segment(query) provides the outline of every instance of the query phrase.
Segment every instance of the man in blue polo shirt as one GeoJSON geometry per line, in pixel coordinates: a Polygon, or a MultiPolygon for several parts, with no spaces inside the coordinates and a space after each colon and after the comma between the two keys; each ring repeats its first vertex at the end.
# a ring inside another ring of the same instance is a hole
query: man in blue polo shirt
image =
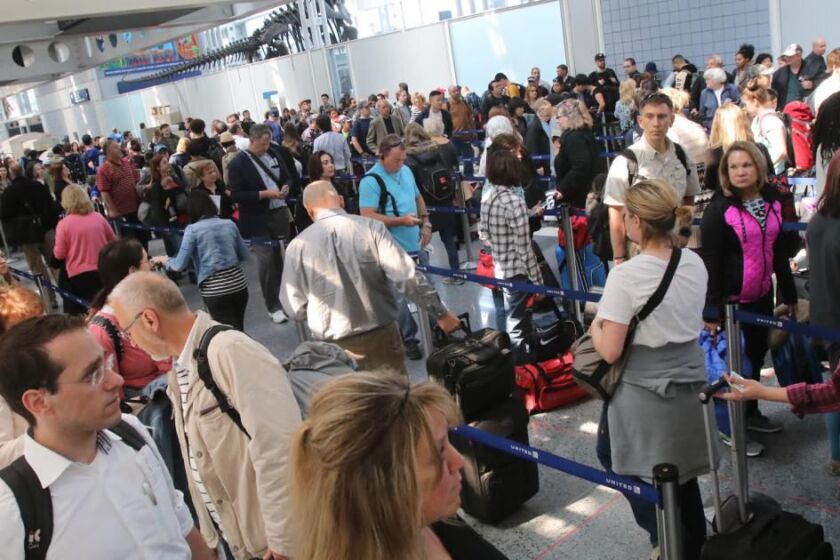
{"type": "MultiPolygon", "coordinates": [[[[360,184],[360,212],[362,216],[378,220],[384,223],[398,244],[408,253],[418,255],[431,239],[432,230],[424,202],[411,171],[404,163],[406,156],[406,151],[401,138],[394,134],[385,136],[379,145],[380,161],[370,169],[360,184]],[[384,201],[381,196],[383,184],[386,190],[384,201]]],[[[411,360],[420,360],[422,356],[417,337],[418,327],[410,312],[405,298],[398,293],[400,309],[400,329],[407,355],[411,360]]]]}

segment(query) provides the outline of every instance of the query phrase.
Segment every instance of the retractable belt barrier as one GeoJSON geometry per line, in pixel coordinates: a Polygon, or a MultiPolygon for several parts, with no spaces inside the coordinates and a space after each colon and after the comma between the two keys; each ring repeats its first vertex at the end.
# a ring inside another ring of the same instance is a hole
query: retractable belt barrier
{"type": "MultiPolygon", "coordinates": [[[[183,234],[185,230],[181,228],[160,226],[149,226],[141,224],[114,221],[112,222],[117,229],[128,229],[142,231],[147,231],[157,233],[174,233],[183,234]]],[[[277,246],[282,242],[279,240],[275,240],[263,238],[245,238],[245,243],[250,246],[256,245],[261,246],[277,246]]]]}
{"type": "Polygon", "coordinates": [[[59,295],[64,299],[68,299],[86,308],[90,308],[90,303],[74,294],[55,285],[41,275],[34,275],[24,271],[9,266],[9,271],[14,275],[20,278],[28,279],[36,283],[39,288],[47,289],[59,295]]]}
{"type": "Polygon", "coordinates": [[[661,494],[657,488],[639,481],[608,473],[574,461],[560,457],[547,451],[494,435],[467,425],[452,428],[451,432],[506,453],[568,474],[594,483],[614,489],[626,495],[646,501],[654,504],[661,505],[661,494]]]}

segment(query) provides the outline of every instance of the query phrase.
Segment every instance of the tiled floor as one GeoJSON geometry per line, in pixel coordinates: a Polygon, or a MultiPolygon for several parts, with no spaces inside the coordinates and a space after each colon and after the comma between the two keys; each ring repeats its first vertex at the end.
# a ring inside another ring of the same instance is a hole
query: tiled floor
{"type": "MultiPolygon", "coordinates": [[[[650,551],[646,536],[635,524],[626,502],[620,494],[559,472],[540,467],[540,491],[523,508],[496,527],[474,524],[484,536],[514,560],[573,558],[580,559],[621,560],[648,558],[650,551]]],[[[763,409],[773,420],[784,421],[787,429],[780,434],[757,437],[766,447],[764,457],[750,460],[750,487],[777,498],[785,508],[805,515],[808,519],[823,524],[829,541],[840,544],[840,502],[834,495],[839,480],[826,475],[823,466],[829,460],[823,420],[817,416],[798,420],[781,405],[764,405],[763,409]]],[[[600,403],[586,401],[566,408],[532,417],[530,427],[532,445],[585,464],[598,466],[594,450],[600,403]]],[[[275,325],[270,322],[262,302],[253,267],[248,266],[251,291],[246,320],[246,331],[282,359],[299,344],[293,324],[275,325]]],[[[492,324],[493,306],[489,290],[468,283],[462,286],[440,286],[441,296],[448,307],[457,313],[469,310],[474,328],[492,324]]],[[[548,260],[554,264],[554,245],[557,231],[545,227],[537,236],[548,260]]],[[[424,361],[408,362],[412,379],[417,382],[426,378],[424,361]]],[[[445,254],[436,236],[432,258],[433,265],[445,266],[445,254]]],[[[192,306],[201,307],[200,298],[196,286],[184,285],[183,289],[192,306]]],[[[704,499],[710,503],[711,497],[708,480],[701,480],[704,499]]],[[[728,460],[724,459],[723,475],[729,480],[728,460]]],[[[153,242],[152,254],[160,253],[163,249],[153,242]]],[[[697,435],[698,445],[705,445],[702,433],[697,435]]]]}

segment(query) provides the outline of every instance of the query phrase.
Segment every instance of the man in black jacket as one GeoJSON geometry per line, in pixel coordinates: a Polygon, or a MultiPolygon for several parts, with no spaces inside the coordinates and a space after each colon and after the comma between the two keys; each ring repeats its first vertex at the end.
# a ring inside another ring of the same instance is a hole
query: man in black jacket
{"type": "Polygon", "coordinates": [[[504,94],[504,82],[500,80],[493,80],[488,87],[488,91],[484,93],[482,100],[481,111],[484,123],[487,122],[490,109],[496,106],[501,105],[506,107],[510,98],[504,94]]]}
{"type": "Polygon", "coordinates": [[[777,106],[780,111],[783,110],[786,104],[792,101],[800,100],[804,98],[804,90],[813,88],[813,81],[804,78],[804,67],[802,55],[802,47],[795,43],[788,46],[782,54],[788,57],[788,64],[778,69],[774,72],[771,87],[777,92],[778,96],[777,106]]]}
{"type": "Polygon", "coordinates": [[[259,280],[266,307],[272,320],[276,323],[282,323],[288,320],[279,303],[280,283],[283,265],[282,249],[278,244],[288,241],[290,230],[290,213],[285,200],[293,186],[291,176],[278,149],[271,145],[271,130],[263,124],[254,124],[249,132],[250,149],[239,152],[231,161],[228,168],[229,184],[233,200],[239,204],[239,229],[244,238],[253,238],[251,250],[257,258],[259,280]]]}
{"type": "Polygon", "coordinates": [[[823,37],[819,37],[812,43],[812,52],[804,58],[804,67],[801,74],[803,79],[811,82],[810,87],[803,86],[804,96],[810,95],[810,94],[816,86],[814,82],[825,73],[827,67],[824,55],[827,49],[826,41],[823,37]]]}
{"type": "MultiPolygon", "coordinates": [[[[41,274],[49,283],[55,283],[46,264],[52,260],[55,240],[55,230],[59,216],[59,210],[46,186],[41,183],[27,179],[21,166],[15,163],[10,166],[9,172],[12,182],[3,192],[0,202],[0,215],[11,244],[20,244],[22,248],[31,273],[35,275],[41,274]]],[[[47,289],[53,308],[57,308],[57,300],[54,292],[47,289]]],[[[53,274],[56,279],[59,272],[54,269],[53,274]]]]}
{"type": "Polygon", "coordinates": [[[433,90],[429,93],[428,100],[428,106],[416,117],[414,121],[422,126],[425,120],[430,118],[436,120],[442,120],[444,127],[444,135],[451,138],[453,130],[453,122],[450,114],[447,110],[443,109],[443,94],[437,90],[433,90]]]}
{"type": "Polygon", "coordinates": [[[536,172],[541,176],[548,177],[551,173],[551,164],[550,157],[551,145],[550,141],[551,127],[551,119],[553,112],[553,106],[545,99],[540,99],[535,104],[534,108],[537,118],[533,118],[527,127],[524,139],[525,147],[533,159],[538,156],[546,159],[537,159],[535,162],[536,172]]]}

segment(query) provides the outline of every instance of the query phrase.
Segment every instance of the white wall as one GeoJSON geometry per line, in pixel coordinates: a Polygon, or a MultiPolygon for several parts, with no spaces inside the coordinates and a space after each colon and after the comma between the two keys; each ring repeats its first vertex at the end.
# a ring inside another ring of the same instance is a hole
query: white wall
{"type": "MultiPolygon", "coordinates": [[[[588,61],[600,34],[592,21],[601,0],[551,0],[486,14],[472,19],[437,23],[345,43],[348,52],[355,94],[360,97],[386,88],[393,96],[398,82],[407,82],[412,91],[426,92],[458,82],[481,92],[495,72],[504,71],[512,78],[524,82],[532,65],[540,65],[547,80],[554,76],[554,65],[567,60],[567,47],[573,40],[588,61]],[[504,41],[504,51],[496,52],[486,46],[499,38],[504,41]],[[482,44],[474,44],[469,37],[482,36],[482,44]],[[570,26],[582,26],[576,32],[570,26]]],[[[300,100],[310,97],[317,108],[320,93],[332,92],[325,50],[314,50],[149,88],[127,95],[117,94],[117,84],[121,78],[105,78],[92,70],[37,88],[36,92],[46,131],[57,136],[91,133],[103,134],[115,126],[139,133],[139,124],[151,122],[151,107],[167,105],[184,116],[210,120],[223,117],[234,111],[251,110],[255,119],[260,119],[268,106],[263,94],[277,90],[281,106],[296,107],[300,100]],[[83,87],[90,89],[91,102],[76,106],[71,105],[69,91],[83,87]]]]}
{"type": "MultiPolygon", "coordinates": [[[[811,52],[812,40],[819,36],[825,37],[827,43],[828,51],[840,47],[840,26],[837,21],[840,17],[840,2],[836,0],[808,0],[806,8],[800,0],[768,0],[772,3],[777,3],[779,8],[781,29],[780,31],[781,43],[780,49],[784,49],[789,43],[799,43],[803,48],[803,57],[811,52]]],[[[781,53],[775,52],[774,57],[781,53]]]]}
{"type": "MultiPolygon", "coordinates": [[[[604,44],[601,13],[600,9],[602,0],[560,0],[563,17],[563,30],[565,31],[566,63],[569,67],[571,74],[591,72],[594,68],[593,58],[595,53],[604,51],[604,44]]],[[[643,31],[637,30],[638,35],[646,35],[643,31]]]]}
{"type": "Polygon", "coordinates": [[[411,92],[419,91],[425,95],[432,89],[449,86],[456,81],[451,71],[452,63],[448,45],[446,24],[439,23],[394,33],[357,40],[347,43],[349,51],[354,81],[354,90],[358,96],[365,96],[386,88],[393,98],[398,83],[407,82],[411,92]]]}

